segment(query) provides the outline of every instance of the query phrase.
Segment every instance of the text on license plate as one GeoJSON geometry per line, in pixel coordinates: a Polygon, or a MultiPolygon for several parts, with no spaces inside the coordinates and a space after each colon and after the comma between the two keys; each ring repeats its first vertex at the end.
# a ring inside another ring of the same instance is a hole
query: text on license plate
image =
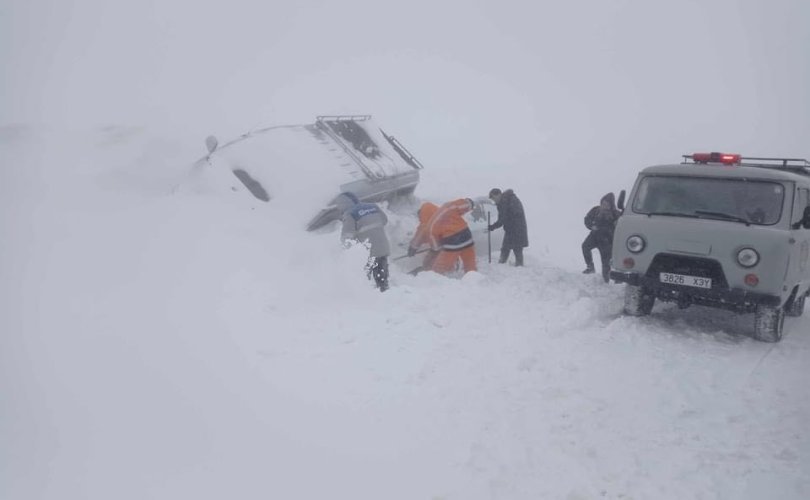
{"type": "Polygon", "coordinates": [[[660,282],[665,283],[704,288],[711,289],[711,279],[709,278],[700,277],[661,272],[660,275],[660,282]]]}

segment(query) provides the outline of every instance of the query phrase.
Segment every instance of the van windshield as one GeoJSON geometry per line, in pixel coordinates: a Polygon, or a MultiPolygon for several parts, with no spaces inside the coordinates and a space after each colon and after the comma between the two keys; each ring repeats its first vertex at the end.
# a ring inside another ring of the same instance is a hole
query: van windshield
{"type": "Polygon", "coordinates": [[[785,190],[781,184],[775,182],[740,179],[676,176],[649,176],[642,179],[632,205],[633,212],[645,214],[705,218],[742,222],[747,224],[768,225],[776,224],[780,220],[785,190]]]}

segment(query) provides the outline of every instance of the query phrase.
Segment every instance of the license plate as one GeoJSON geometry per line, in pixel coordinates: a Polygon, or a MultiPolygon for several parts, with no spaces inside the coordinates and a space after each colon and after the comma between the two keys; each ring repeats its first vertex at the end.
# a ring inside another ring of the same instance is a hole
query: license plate
{"type": "Polygon", "coordinates": [[[660,275],[660,282],[669,284],[673,284],[687,286],[710,289],[712,280],[709,278],[700,277],[661,272],[660,275]]]}

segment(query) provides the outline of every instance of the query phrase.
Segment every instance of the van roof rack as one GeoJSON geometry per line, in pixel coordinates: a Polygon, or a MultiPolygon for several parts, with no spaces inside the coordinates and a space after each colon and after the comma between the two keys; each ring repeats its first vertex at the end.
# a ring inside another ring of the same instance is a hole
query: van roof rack
{"type": "Polygon", "coordinates": [[[743,165],[751,165],[774,166],[788,167],[792,166],[799,167],[810,167],[810,163],[807,159],[793,158],[778,158],[756,157],[742,157],[741,160],[743,165]]]}
{"type": "Polygon", "coordinates": [[[682,164],[699,164],[718,163],[733,166],[745,166],[786,170],[804,174],[810,176],[810,161],[802,158],[755,157],[744,157],[738,154],[728,154],[712,152],[713,153],[697,153],[690,155],[682,155],[683,159],[682,164]]]}

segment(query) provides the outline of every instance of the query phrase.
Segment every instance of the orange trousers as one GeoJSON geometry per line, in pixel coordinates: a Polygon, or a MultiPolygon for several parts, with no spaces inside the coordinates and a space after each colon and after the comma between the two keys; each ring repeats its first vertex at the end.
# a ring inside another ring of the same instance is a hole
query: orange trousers
{"type": "Polygon", "coordinates": [[[423,264],[424,269],[428,269],[441,274],[448,274],[456,270],[456,266],[459,259],[461,260],[464,273],[477,270],[474,246],[470,246],[461,250],[453,251],[442,250],[438,252],[429,252],[423,264]]]}

